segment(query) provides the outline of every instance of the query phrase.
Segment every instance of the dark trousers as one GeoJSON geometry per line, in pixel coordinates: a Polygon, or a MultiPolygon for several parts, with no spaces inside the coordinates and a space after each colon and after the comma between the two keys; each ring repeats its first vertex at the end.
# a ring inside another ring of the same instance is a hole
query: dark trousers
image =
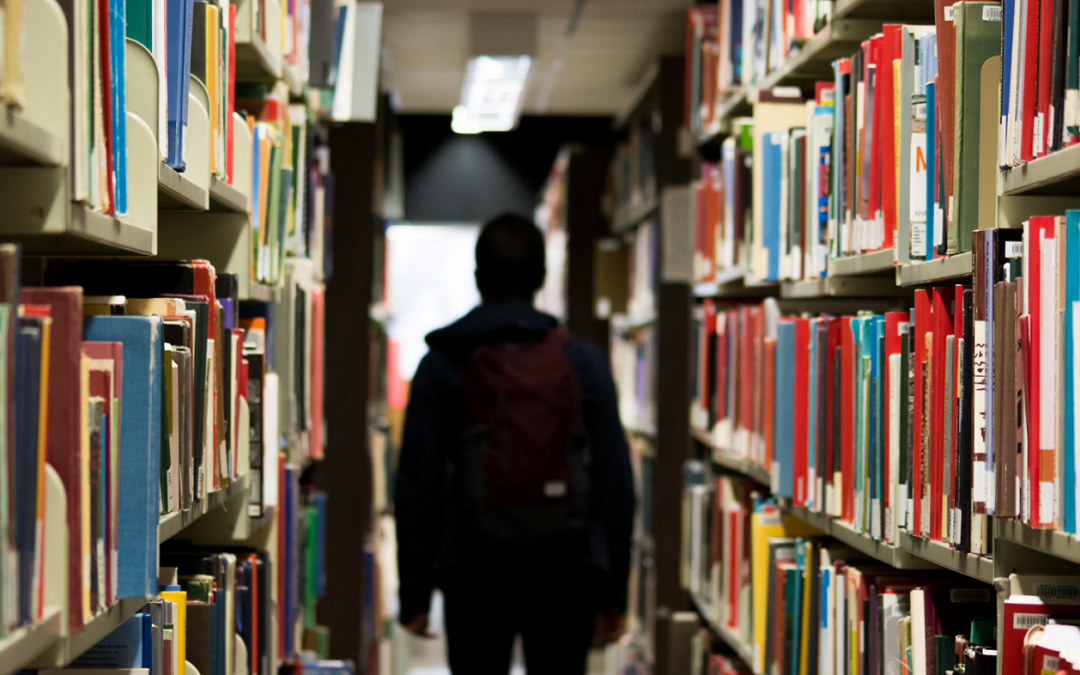
{"type": "Polygon", "coordinates": [[[585,675],[589,650],[595,628],[596,614],[595,589],[596,573],[585,566],[507,566],[500,568],[459,570],[449,573],[441,584],[445,601],[445,619],[450,671],[455,675],[507,675],[510,668],[515,637],[521,634],[528,675],[585,675]]]}

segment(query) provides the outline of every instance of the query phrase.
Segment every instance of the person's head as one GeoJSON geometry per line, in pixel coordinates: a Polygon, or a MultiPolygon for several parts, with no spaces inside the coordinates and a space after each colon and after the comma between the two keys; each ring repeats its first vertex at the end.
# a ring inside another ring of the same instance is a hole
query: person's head
{"type": "Polygon", "coordinates": [[[478,239],[475,252],[476,262],[475,280],[483,301],[488,302],[513,299],[532,302],[536,292],[543,286],[546,272],[544,238],[538,227],[530,220],[519,215],[506,213],[498,216],[484,224],[478,239]]]}

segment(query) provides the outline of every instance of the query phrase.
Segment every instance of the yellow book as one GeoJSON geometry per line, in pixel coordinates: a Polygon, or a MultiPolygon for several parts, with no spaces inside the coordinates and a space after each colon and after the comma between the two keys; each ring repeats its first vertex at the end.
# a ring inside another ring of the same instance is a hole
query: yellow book
{"type": "MultiPolygon", "coordinates": [[[[90,486],[89,379],[89,359],[84,353],[80,358],[80,436],[80,476],[82,486],[90,486]]],[[[84,488],[81,492],[82,510],[81,514],[82,524],[81,546],[82,594],[82,611],[84,622],[93,616],[90,601],[90,585],[91,528],[90,519],[91,505],[90,490],[84,488]]]]}
{"type": "Polygon", "coordinates": [[[177,610],[175,615],[174,632],[174,645],[176,650],[179,667],[177,675],[186,675],[186,620],[187,592],[178,590],[166,590],[159,593],[162,599],[176,604],[177,610]]]}
{"type": "Polygon", "coordinates": [[[218,174],[221,167],[218,166],[218,156],[216,150],[220,119],[219,65],[218,44],[219,9],[216,5],[208,3],[205,12],[206,24],[205,28],[206,42],[206,66],[207,86],[210,108],[208,112],[211,129],[210,168],[212,174],[218,174]]]}
{"type": "Polygon", "coordinates": [[[45,502],[45,467],[47,459],[48,411],[50,338],[51,334],[51,318],[43,319],[41,348],[39,409],[44,414],[39,414],[37,477],[37,497],[35,519],[35,547],[33,591],[32,605],[34,618],[41,619],[43,614],[44,552],[45,502]]]}
{"type": "Polygon", "coordinates": [[[129,298],[127,304],[127,315],[140,316],[145,316],[156,315],[162,317],[177,315],[176,302],[175,298],[159,297],[157,298],[129,298]]]}
{"type": "Polygon", "coordinates": [[[799,675],[810,675],[810,643],[813,617],[811,611],[812,589],[816,582],[816,576],[818,569],[818,544],[814,542],[807,542],[806,547],[803,574],[803,597],[801,602],[802,612],[800,619],[800,652],[799,675]]]}
{"type": "Polygon", "coordinates": [[[774,504],[756,503],[751,518],[751,576],[753,628],[753,671],[759,673],[764,672],[765,645],[766,639],[766,613],[765,609],[768,605],[769,553],[769,539],[774,538],[822,534],[799,520],[784,516],[774,504]]]}

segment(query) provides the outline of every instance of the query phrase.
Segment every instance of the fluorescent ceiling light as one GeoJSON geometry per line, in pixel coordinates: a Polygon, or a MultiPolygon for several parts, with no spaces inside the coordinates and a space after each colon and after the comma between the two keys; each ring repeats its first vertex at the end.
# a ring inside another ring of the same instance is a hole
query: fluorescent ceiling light
{"type": "Polygon", "coordinates": [[[469,59],[462,91],[462,103],[453,110],[452,129],[457,133],[474,133],[512,130],[518,122],[523,96],[531,66],[531,57],[524,55],[507,56],[479,56],[469,59]]]}

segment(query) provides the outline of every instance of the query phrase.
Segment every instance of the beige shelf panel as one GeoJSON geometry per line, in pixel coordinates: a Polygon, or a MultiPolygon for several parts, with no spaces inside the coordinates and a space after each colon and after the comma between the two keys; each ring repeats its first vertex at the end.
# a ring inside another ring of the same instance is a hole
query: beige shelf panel
{"type": "Polygon", "coordinates": [[[922,285],[931,285],[970,278],[972,271],[972,254],[968,252],[952,256],[940,258],[930,261],[908,263],[897,267],[897,283],[903,286],[922,285]]]}
{"type": "Polygon", "coordinates": [[[885,274],[894,270],[894,252],[892,248],[870,253],[829,259],[827,263],[827,272],[829,276],[847,276],[885,274]]]}
{"type": "Polygon", "coordinates": [[[913,536],[906,532],[900,532],[900,547],[921,559],[931,562],[940,567],[951,570],[978,580],[991,585],[994,579],[994,562],[992,558],[971,554],[956,550],[944,543],[913,536]]]}
{"type": "Polygon", "coordinates": [[[158,527],[158,545],[176,536],[204,516],[248,493],[249,489],[249,477],[244,475],[227,487],[223,489],[210,493],[191,508],[185,511],[174,512],[161,516],[158,527]]]}
{"type": "Polygon", "coordinates": [[[1072,146],[1022,165],[1002,172],[1003,195],[1007,196],[1030,195],[1057,196],[1073,196],[1080,195],[1080,146],[1072,146]]]}

